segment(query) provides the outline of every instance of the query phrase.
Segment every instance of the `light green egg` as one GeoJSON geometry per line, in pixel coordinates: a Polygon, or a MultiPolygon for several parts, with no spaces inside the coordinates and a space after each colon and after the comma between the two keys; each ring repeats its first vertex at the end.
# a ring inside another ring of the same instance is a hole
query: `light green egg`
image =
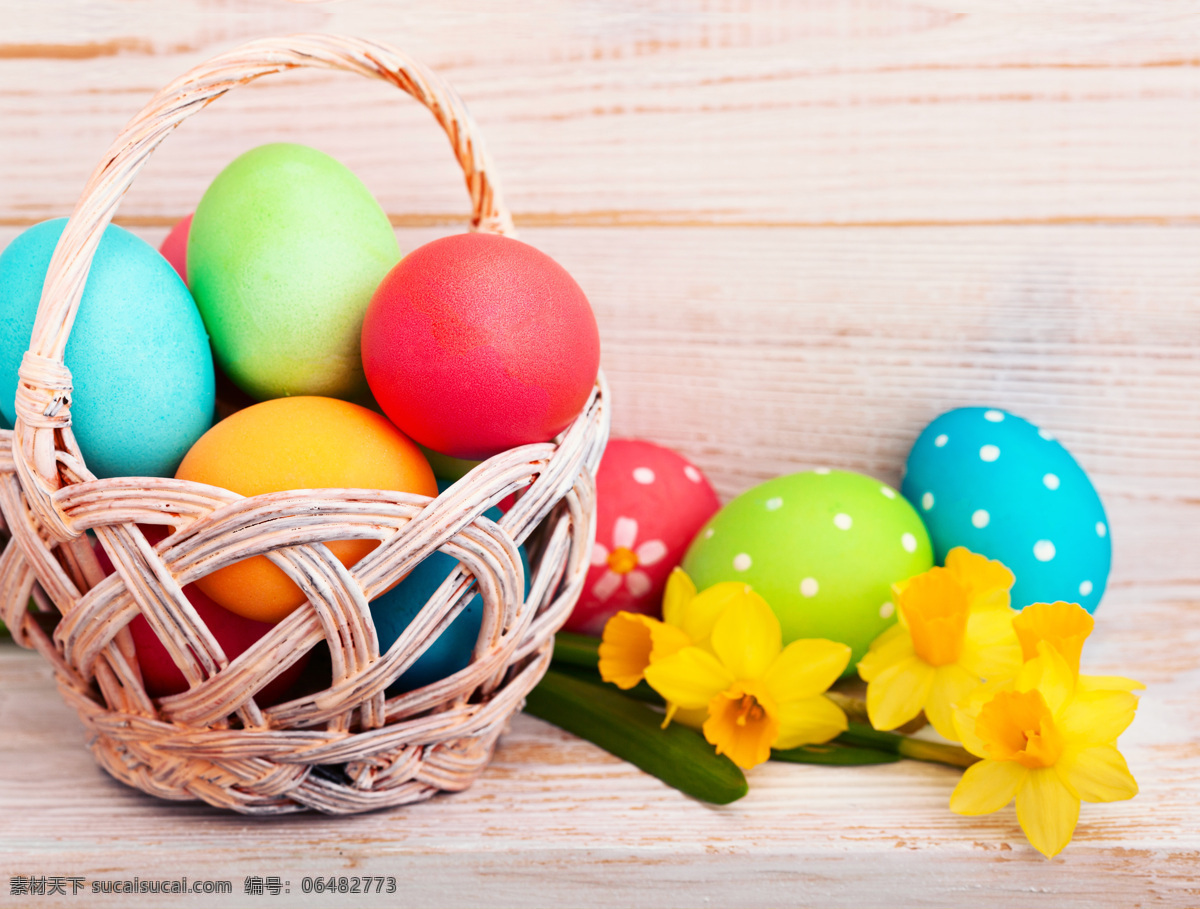
{"type": "Polygon", "coordinates": [[[684,558],[683,567],[701,590],[723,581],[744,581],[765,598],[780,621],[784,644],[803,638],[824,638],[847,643],[853,652],[846,674],[851,675],[873,639],[897,620],[892,584],[928,570],[933,564],[931,543],[920,516],[894,488],[861,474],[823,469],[776,478],[751,489],[726,505],[701,529],[684,558]]]}
{"type": "Polygon", "coordinates": [[[360,354],[360,335],[364,313],[379,282],[401,257],[390,221],[367,189],[347,167],[320,151],[296,144],[263,145],[242,155],[222,171],[207,190],[195,212],[188,240],[187,265],[190,287],[203,318],[219,365],[245,392],[260,400],[291,395],[322,395],[353,400],[367,392],[360,354]]]}

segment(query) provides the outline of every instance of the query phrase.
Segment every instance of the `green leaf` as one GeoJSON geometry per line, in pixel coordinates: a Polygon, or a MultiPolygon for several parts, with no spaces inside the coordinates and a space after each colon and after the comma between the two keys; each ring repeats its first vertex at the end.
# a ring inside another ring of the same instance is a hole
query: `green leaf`
{"type": "Polygon", "coordinates": [[[858,747],[832,742],[821,745],[807,745],[785,750],[772,751],[771,759],[788,762],[825,765],[856,766],[897,762],[901,759],[900,755],[871,748],[858,747]]]}
{"type": "Polygon", "coordinates": [[[598,669],[600,639],[584,635],[560,631],[555,635],[554,648],[552,660],[557,664],[571,665],[590,669],[594,671],[598,669]]]}
{"type": "Polygon", "coordinates": [[[629,762],[673,787],[700,800],[717,804],[727,804],[744,796],[749,788],[741,770],[725,756],[719,756],[698,732],[677,723],[661,729],[662,715],[625,696],[612,686],[594,683],[551,669],[527,698],[526,711],[584,739],[629,762]]]}
{"type": "Polygon", "coordinates": [[[554,671],[578,680],[605,687],[609,691],[621,693],[625,697],[646,703],[662,706],[666,705],[664,699],[647,683],[643,680],[631,689],[621,689],[611,683],[604,682],[597,671],[586,669],[577,665],[553,663],[554,671]]]}

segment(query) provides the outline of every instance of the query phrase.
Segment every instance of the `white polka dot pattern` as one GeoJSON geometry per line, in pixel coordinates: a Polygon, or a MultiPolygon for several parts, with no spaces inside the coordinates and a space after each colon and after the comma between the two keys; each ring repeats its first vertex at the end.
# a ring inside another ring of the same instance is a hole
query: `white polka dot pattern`
{"type": "Polygon", "coordinates": [[[750,568],[752,564],[752,559],[747,553],[740,553],[733,558],[733,565],[734,569],[740,572],[744,572],[750,568]]]}
{"type": "Polygon", "coordinates": [[[907,552],[912,553],[916,551],[918,544],[916,537],[911,533],[904,533],[901,538],[902,547],[907,552]]]}
{"type": "Polygon", "coordinates": [[[1092,593],[1094,588],[1093,583],[1089,580],[1084,580],[1079,586],[1079,592],[1081,596],[1088,596],[1092,593]]]}
{"type": "Polygon", "coordinates": [[[779,509],[783,504],[783,499],[779,497],[774,497],[766,500],[765,506],[768,511],[774,511],[779,509]]]}
{"type": "Polygon", "coordinates": [[[997,445],[988,444],[981,447],[979,454],[981,460],[989,463],[994,462],[1000,457],[1000,450],[997,445]]]}
{"type": "Polygon", "coordinates": [[[990,521],[990,515],[985,509],[977,509],[972,515],[971,521],[974,527],[981,529],[987,527],[990,521]]]}
{"type": "Polygon", "coordinates": [[[993,423],[998,423],[1004,421],[1005,415],[1002,411],[994,410],[987,410],[984,414],[985,421],[986,420],[993,423]]]}
{"type": "Polygon", "coordinates": [[[642,485],[648,485],[653,484],[656,478],[653,470],[648,467],[639,467],[634,469],[633,473],[633,477],[636,482],[642,485]]]}
{"type": "Polygon", "coordinates": [[[921,502],[922,508],[926,511],[930,511],[934,505],[934,495],[930,492],[925,492],[922,497],[921,502]]]}
{"type": "Polygon", "coordinates": [[[834,518],[834,523],[837,528],[845,531],[850,529],[853,524],[853,520],[850,515],[843,513],[839,513],[834,518]]]}
{"type": "Polygon", "coordinates": [[[1048,473],[1043,476],[1043,483],[1047,489],[1053,491],[1058,489],[1060,485],[1060,480],[1058,476],[1052,473],[1048,473]]]}
{"type": "Polygon", "coordinates": [[[947,443],[949,438],[947,434],[940,434],[935,438],[934,442],[935,446],[940,448],[945,446],[947,443]]]}
{"type": "Polygon", "coordinates": [[[879,607],[879,613],[880,617],[886,619],[892,617],[895,612],[895,604],[891,601],[886,601],[879,607]]]}
{"type": "Polygon", "coordinates": [[[1053,560],[1056,554],[1056,549],[1052,541],[1048,540],[1038,540],[1033,547],[1033,552],[1036,559],[1041,562],[1047,562],[1053,560]]]}
{"type": "Polygon", "coordinates": [[[800,587],[800,591],[803,596],[811,598],[819,592],[819,583],[814,577],[806,577],[801,582],[800,587]]]}

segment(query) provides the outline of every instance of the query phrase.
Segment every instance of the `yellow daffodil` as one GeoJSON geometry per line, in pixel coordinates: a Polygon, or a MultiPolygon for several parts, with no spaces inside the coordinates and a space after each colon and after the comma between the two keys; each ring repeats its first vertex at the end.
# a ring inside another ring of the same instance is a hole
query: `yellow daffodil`
{"type": "MultiPolygon", "coordinates": [[[[1132,798],[1139,789],[1115,743],[1133,719],[1138,700],[1128,691],[1085,688],[1067,658],[1046,638],[1035,643],[1037,656],[1025,663],[1013,681],[989,684],[978,689],[955,712],[955,722],[964,748],[984,759],[968,768],[951,796],[950,809],[962,815],[980,815],[995,812],[1016,798],[1017,818],[1031,845],[1050,858],[1068,845],[1078,820],[1080,801],[1105,802],[1132,798]]],[[[1037,613],[1024,627],[1033,627],[1047,617],[1037,613]]]]}
{"type": "Polygon", "coordinates": [[[1117,676],[1092,676],[1079,674],[1081,654],[1084,642],[1094,628],[1094,619],[1079,604],[1063,602],[1032,604],[1021,611],[1013,620],[1013,627],[1021,646],[1024,661],[1037,658],[1039,642],[1045,642],[1058,651],[1076,677],[1078,687],[1087,690],[1118,690],[1131,691],[1143,689],[1144,685],[1128,678],[1117,676]]]}
{"type": "Polygon", "coordinates": [[[689,645],[706,647],[717,618],[731,602],[749,590],[747,585],[734,582],[720,583],[698,594],[694,584],[682,569],[676,568],[669,577],[664,593],[662,621],[643,615],[622,611],[611,618],[605,627],[599,651],[599,669],[602,679],[625,689],[633,688],[643,677],[646,667],[654,661],[664,658],[689,645]]]}
{"type": "Polygon", "coordinates": [[[957,741],[952,707],[988,678],[1012,678],[1021,663],[1021,649],[1012,625],[1014,613],[1009,607],[1009,593],[1015,578],[1002,564],[959,547],[948,553],[945,568],[935,568],[895,586],[900,621],[873,641],[868,653],[858,665],[859,674],[868,682],[867,707],[872,726],[881,730],[895,729],[917,716],[923,710],[938,734],[957,741]]]}
{"type": "Polygon", "coordinates": [[[799,640],[783,648],[780,625],[767,603],[747,587],[720,611],[711,630],[710,647],[688,646],[663,659],[654,659],[645,670],[646,681],[673,707],[691,711],[708,710],[702,729],[707,740],[742,768],[749,768],[768,760],[772,747],[785,748],[829,741],[848,727],[844,712],[823,695],[848,664],[850,647],[826,640],[799,640]]]}

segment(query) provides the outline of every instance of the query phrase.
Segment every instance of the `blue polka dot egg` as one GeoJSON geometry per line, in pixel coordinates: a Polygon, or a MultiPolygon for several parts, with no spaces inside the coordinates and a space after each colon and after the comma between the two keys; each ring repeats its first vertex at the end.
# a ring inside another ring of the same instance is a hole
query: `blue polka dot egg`
{"type": "Polygon", "coordinates": [[[1059,442],[1024,419],[998,409],[962,408],[941,415],[921,433],[910,454],[901,491],[923,518],[932,540],[936,559],[941,564],[949,550],[959,545],[1005,563],[1016,575],[1011,604],[1018,609],[1035,602],[1074,601],[1093,613],[1104,591],[1111,562],[1111,545],[1107,518],[1097,492],[1081,467],[1059,442]]]}

